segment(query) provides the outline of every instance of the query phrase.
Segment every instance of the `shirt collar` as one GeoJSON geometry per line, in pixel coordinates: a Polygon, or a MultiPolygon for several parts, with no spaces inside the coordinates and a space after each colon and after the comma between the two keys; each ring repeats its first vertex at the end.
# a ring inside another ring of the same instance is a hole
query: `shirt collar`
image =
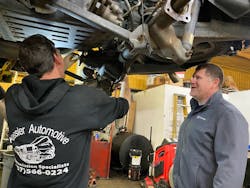
{"type": "Polygon", "coordinates": [[[221,91],[218,91],[214,93],[204,105],[199,105],[197,100],[193,98],[192,98],[190,102],[191,108],[192,110],[199,109],[199,110],[204,108],[212,104],[217,102],[222,98],[222,94],[221,91]]]}

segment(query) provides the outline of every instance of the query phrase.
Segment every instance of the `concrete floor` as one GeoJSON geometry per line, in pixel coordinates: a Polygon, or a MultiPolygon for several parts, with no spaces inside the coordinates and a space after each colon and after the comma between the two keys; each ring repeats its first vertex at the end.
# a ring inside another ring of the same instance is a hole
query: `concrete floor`
{"type": "Polygon", "coordinates": [[[141,188],[141,181],[135,181],[129,180],[126,174],[120,172],[116,172],[111,170],[110,174],[110,178],[108,179],[97,179],[96,182],[96,188],[141,188]]]}
{"type": "MultiPolygon", "coordinates": [[[[110,177],[107,179],[96,179],[96,186],[91,186],[94,188],[141,188],[141,181],[135,181],[129,180],[126,174],[118,172],[112,171],[110,173],[110,177]]],[[[0,166],[0,184],[1,186],[1,181],[2,169],[0,166]]]]}
{"type": "Polygon", "coordinates": [[[140,182],[138,181],[133,181],[126,179],[118,177],[114,177],[116,178],[105,179],[107,180],[102,179],[98,180],[97,181],[96,187],[99,188],[130,188],[128,187],[133,188],[141,188],[140,182]]]}

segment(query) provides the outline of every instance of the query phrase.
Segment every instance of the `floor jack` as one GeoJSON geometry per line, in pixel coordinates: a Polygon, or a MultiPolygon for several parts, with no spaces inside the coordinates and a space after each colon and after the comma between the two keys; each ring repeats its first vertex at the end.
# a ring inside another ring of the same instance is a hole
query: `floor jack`
{"type": "Polygon", "coordinates": [[[154,159],[152,163],[152,168],[153,173],[149,173],[154,175],[150,176],[149,176],[144,179],[143,187],[146,188],[171,188],[172,182],[172,178],[171,178],[173,162],[175,156],[176,144],[177,143],[170,143],[159,146],[154,153],[154,159]]]}

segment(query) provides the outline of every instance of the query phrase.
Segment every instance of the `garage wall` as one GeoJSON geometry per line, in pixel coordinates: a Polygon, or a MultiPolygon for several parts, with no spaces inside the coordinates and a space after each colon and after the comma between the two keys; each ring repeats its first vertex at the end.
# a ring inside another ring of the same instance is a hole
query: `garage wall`
{"type": "MultiPolygon", "coordinates": [[[[249,111],[250,105],[250,90],[245,90],[247,91],[233,92],[228,94],[228,101],[235,105],[240,111],[246,119],[247,120],[249,125],[250,125],[250,109],[249,111]]],[[[249,128],[249,136],[250,134],[250,126],[249,128]]],[[[249,145],[250,143],[250,137],[249,139],[249,145]]]]}
{"type": "Polygon", "coordinates": [[[152,138],[151,142],[154,149],[159,143],[161,143],[163,135],[164,119],[165,114],[164,103],[164,85],[163,85],[143,91],[135,93],[133,96],[133,98],[136,103],[135,123],[134,124],[133,133],[145,136],[147,138],[150,140],[150,131],[152,126],[152,138]]]}
{"type": "MultiPolygon", "coordinates": [[[[175,93],[187,96],[187,103],[188,105],[191,98],[189,94],[190,90],[191,89],[182,87],[169,85],[163,85],[156,87],[139,92],[133,94],[133,98],[136,103],[136,111],[135,122],[133,131],[135,134],[139,134],[144,136],[150,139],[150,131],[152,126],[152,135],[151,139],[152,145],[154,149],[161,144],[164,138],[172,138],[173,116],[173,94],[175,93]]],[[[177,131],[178,133],[178,128],[177,131]]]]}

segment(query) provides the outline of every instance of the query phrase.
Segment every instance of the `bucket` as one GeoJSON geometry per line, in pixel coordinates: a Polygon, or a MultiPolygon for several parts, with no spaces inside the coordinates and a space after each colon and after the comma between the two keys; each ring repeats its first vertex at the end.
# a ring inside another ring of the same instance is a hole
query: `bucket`
{"type": "Polygon", "coordinates": [[[1,182],[1,188],[7,188],[7,186],[9,178],[14,162],[15,157],[14,156],[14,152],[12,151],[6,151],[8,152],[3,152],[3,168],[1,182]]]}

